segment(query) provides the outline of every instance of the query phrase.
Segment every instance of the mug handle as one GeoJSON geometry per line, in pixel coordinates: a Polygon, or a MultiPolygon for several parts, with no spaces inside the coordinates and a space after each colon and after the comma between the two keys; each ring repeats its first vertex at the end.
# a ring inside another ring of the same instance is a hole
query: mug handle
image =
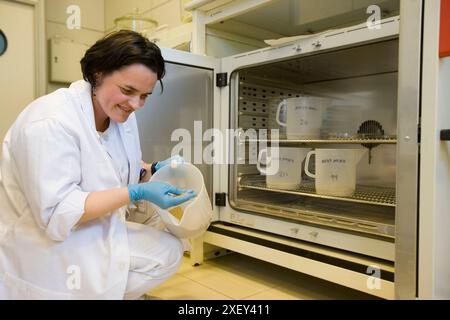
{"type": "Polygon", "coordinates": [[[316,154],[316,151],[314,150],[309,152],[308,152],[305,163],[305,171],[306,175],[310,177],[315,179],[316,177],[316,175],[310,172],[309,169],[308,170],[311,155],[316,154]]]}
{"type": "MultiPolygon", "coordinates": [[[[259,172],[265,175],[269,175],[267,173],[267,168],[263,168],[261,166],[261,161],[263,157],[263,154],[267,154],[268,150],[266,149],[262,149],[264,150],[261,150],[258,156],[257,163],[257,168],[259,172]]],[[[266,163],[266,167],[267,167],[268,163],[266,163]]]]}
{"type": "Polygon", "coordinates": [[[284,100],[279,103],[276,114],[276,122],[281,126],[286,127],[287,125],[287,123],[285,123],[281,122],[280,117],[281,110],[283,107],[287,107],[287,103],[286,104],[285,100],[284,100]]]}

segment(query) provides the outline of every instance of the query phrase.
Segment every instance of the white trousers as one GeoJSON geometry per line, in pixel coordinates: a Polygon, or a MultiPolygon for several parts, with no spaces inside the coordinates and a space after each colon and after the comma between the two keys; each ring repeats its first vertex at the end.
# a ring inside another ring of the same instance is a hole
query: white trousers
{"type": "Polygon", "coordinates": [[[179,268],[181,264],[184,251],[184,247],[181,241],[170,233],[162,230],[165,227],[158,221],[154,221],[146,225],[127,221],[128,237],[130,252],[130,267],[124,299],[128,300],[137,299],[153,288],[161,284],[175,274],[179,268]]]}

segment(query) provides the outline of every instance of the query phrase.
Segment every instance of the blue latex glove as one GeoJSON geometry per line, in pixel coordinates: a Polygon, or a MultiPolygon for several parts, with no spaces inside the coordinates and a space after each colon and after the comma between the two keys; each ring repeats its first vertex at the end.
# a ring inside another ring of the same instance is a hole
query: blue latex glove
{"type": "Polygon", "coordinates": [[[163,167],[168,165],[172,165],[177,166],[175,165],[183,163],[185,162],[184,158],[178,155],[175,155],[163,161],[158,161],[156,165],[155,166],[155,170],[157,171],[163,167]]]}
{"type": "Polygon", "coordinates": [[[150,182],[143,183],[137,184],[132,184],[128,185],[128,189],[130,200],[133,202],[140,200],[146,200],[158,206],[163,209],[169,208],[173,206],[176,206],[196,196],[195,190],[187,190],[179,189],[172,185],[163,182],[153,181],[150,182]]]}

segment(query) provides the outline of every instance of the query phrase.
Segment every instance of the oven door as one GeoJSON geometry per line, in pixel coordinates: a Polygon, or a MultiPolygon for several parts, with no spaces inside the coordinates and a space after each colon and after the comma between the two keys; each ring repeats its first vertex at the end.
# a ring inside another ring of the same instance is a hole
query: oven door
{"type": "Polygon", "coordinates": [[[140,136],[143,161],[150,162],[165,159],[174,154],[179,154],[199,169],[202,173],[209,196],[213,204],[214,214],[214,220],[218,220],[219,215],[218,208],[213,202],[220,184],[218,167],[213,165],[211,155],[203,151],[212,149],[212,135],[208,135],[215,128],[219,128],[219,103],[220,91],[216,84],[216,76],[220,70],[220,60],[210,57],[202,56],[175,50],[162,48],[162,54],[166,62],[166,76],[162,79],[164,88],[162,92],[159,82],[144,107],[136,113],[140,136]]]}

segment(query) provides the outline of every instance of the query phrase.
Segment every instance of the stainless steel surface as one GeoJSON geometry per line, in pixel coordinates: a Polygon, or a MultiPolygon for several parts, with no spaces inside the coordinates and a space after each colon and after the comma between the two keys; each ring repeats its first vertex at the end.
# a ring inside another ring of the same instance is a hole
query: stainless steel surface
{"type": "Polygon", "coordinates": [[[395,282],[396,298],[403,299],[415,299],[417,289],[417,244],[418,196],[418,161],[419,155],[418,130],[420,103],[420,88],[422,59],[421,55],[422,37],[422,20],[423,0],[401,1],[400,13],[401,17],[400,24],[399,64],[398,97],[398,137],[404,137],[404,140],[397,145],[397,160],[398,164],[397,177],[397,197],[396,230],[395,282]]]}
{"type": "MultiPolygon", "coordinates": [[[[355,78],[364,78],[368,76],[397,73],[398,65],[398,39],[392,39],[390,40],[367,44],[338,50],[306,55],[298,59],[291,59],[270,64],[246,69],[246,73],[241,73],[241,77],[244,78],[243,82],[249,81],[254,82],[253,79],[268,80],[276,80],[280,83],[292,83],[297,86],[294,90],[286,93],[297,94],[303,92],[299,89],[299,85],[311,85],[317,82],[322,83],[329,81],[334,81],[355,78]]],[[[244,89],[242,97],[255,97],[251,91],[246,93],[244,89]]]]}
{"type": "Polygon", "coordinates": [[[395,189],[392,188],[357,186],[354,194],[349,197],[339,197],[317,194],[315,190],[314,181],[302,181],[300,188],[293,190],[286,190],[266,187],[265,176],[248,176],[239,178],[239,187],[257,190],[261,190],[287,194],[299,195],[324,199],[330,199],[358,203],[377,205],[381,206],[394,207],[396,206],[395,193],[395,189]]]}
{"type": "Polygon", "coordinates": [[[231,75],[231,105],[230,110],[231,128],[252,129],[280,129],[274,122],[274,110],[283,99],[305,95],[326,96],[334,101],[324,112],[320,140],[286,140],[282,130],[280,139],[272,140],[264,137],[235,140],[235,156],[248,161],[244,164],[230,165],[229,178],[230,203],[235,210],[270,216],[274,219],[289,219],[308,224],[332,228],[344,232],[356,232],[369,236],[378,236],[394,241],[395,209],[397,122],[398,38],[310,55],[239,70],[231,75]],[[303,188],[295,191],[278,190],[267,188],[255,165],[248,162],[256,157],[260,150],[273,142],[286,146],[302,148],[361,148],[372,146],[372,160],[369,165],[368,151],[357,167],[357,191],[353,197],[341,198],[315,194],[313,183],[304,178],[303,188]],[[358,132],[362,124],[370,120],[381,124],[384,132],[382,137],[368,137],[358,132]],[[246,144],[245,153],[238,151],[246,144]],[[251,174],[257,179],[248,179],[251,174]]]}
{"type": "Polygon", "coordinates": [[[299,145],[322,144],[396,144],[397,140],[395,136],[388,136],[382,139],[362,138],[355,137],[351,138],[333,138],[318,140],[311,139],[309,140],[303,139],[305,140],[297,140],[293,139],[287,140],[273,140],[269,139],[265,140],[264,139],[254,140],[248,139],[247,142],[252,143],[258,143],[258,142],[270,144],[275,142],[281,145],[299,145]]]}
{"type": "Polygon", "coordinates": [[[192,147],[196,145],[202,147],[206,144],[202,141],[203,131],[213,127],[213,71],[189,66],[184,66],[166,62],[166,75],[163,79],[164,89],[162,95],[158,84],[142,109],[138,110],[136,114],[139,130],[143,161],[150,162],[165,159],[169,157],[173,148],[182,141],[171,141],[172,132],[177,129],[184,129],[189,132],[192,140],[188,144],[190,154],[180,154],[197,166],[202,173],[211,199],[215,199],[212,195],[212,186],[213,180],[212,165],[194,163],[194,151],[192,147]],[[203,130],[197,138],[194,134],[194,121],[201,121],[203,130]]]}
{"type": "Polygon", "coordinates": [[[246,195],[239,200],[240,207],[244,210],[281,218],[300,221],[304,223],[323,226],[350,231],[355,231],[359,233],[384,237],[393,240],[395,231],[394,224],[394,208],[363,205],[357,205],[349,203],[343,203],[339,201],[326,200],[316,201],[316,199],[304,198],[287,194],[260,192],[253,190],[246,190],[246,195]]]}
{"type": "MultiPolygon", "coordinates": [[[[231,109],[231,128],[256,129],[271,129],[271,103],[276,103],[285,98],[296,97],[303,93],[314,94],[330,97],[334,102],[324,113],[322,125],[322,138],[318,140],[285,140],[281,137],[279,145],[306,147],[342,148],[351,145],[380,144],[372,149],[372,160],[370,164],[368,151],[360,162],[357,170],[358,184],[391,188],[395,188],[397,120],[397,87],[398,39],[391,39],[386,41],[329,52],[299,58],[246,69],[234,74],[234,78],[231,94],[232,105],[231,109]],[[358,134],[359,126],[367,120],[373,120],[382,124],[385,135],[384,139],[366,139],[358,134]],[[312,83],[306,83],[305,73],[311,76],[312,83]],[[302,67],[288,68],[289,64],[302,67]],[[319,74],[326,81],[319,81],[319,74]],[[269,121],[269,127],[264,125],[269,121]]],[[[242,165],[231,168],[230,175],[231,181],[236,180],[235,176],[241,171],[257,173],[256,168],[242,165]]],[[[244,158],[248,160],[250,155],[254,158],[262,147],[270,142],[266,139],[254,139],[249,142],[258,143],[256,150],[248,151],[244,158]]],[[[237,196],[237,189],[230,191],[231,200],[237,196]]]]}
{"type": "MultiPolygon", "coordinates": [[[[241,70],[238,75],[239,85],[235,83],[236,89],[231,93],[237,106],[231,109],[231,128],[254,129],[280,129],[281,145],[291,144],[306,147],[342,148],[347,144],[367,144],[367,141],[358,141],[360,125],[370,119],[382,124],[386,139],[376,139],[371,144],[381,144],[371,149],[372,158],[369,164],[369,151],[358,165],[358,184],[388,187],[395,187],[396,181],[397,96],[398,39],[389,39],[384,41],[312,55],[301,56],[296,58],[241,70]],[[285,131],[274,122],[274,108],[285,98],[300,96],[302,94],[309,94],[330,97],[334,103],[324,111],[321,133],[321,139],[309,141],[303,145],[297,140],[285,143],[285,131]]],[[[258,142],[263,144],[267,142],[263,139],[258,142]]]]}
{"type": "MultiPolygon", "coordinates": [[[[271,70],[275,67],[271,66],[264,74],[259,67],[256,71],[263,77],[277,83],[278,87],[263,86],[257,83],[262,79],[255,76],[250,69],[242,72],[246,75],[241,77],[240,88],[238,104],[238,126],[244,129],[252,128],[257,129],[279,129],[281,139],[286,139],[286,129],[276,123],[275,117],[278,104],[284,99],[298,96],[302,93],[329,97],[332,101],[332,105],[325,110],[321,133],[323,139],[345,140],[349,138],[363,137],[358,132],[361,125],[368,120],[377,121],[382,125],[386,138],[390,140],[396,136],[397,98],[397,76],[395,72],[376,74],[369,76],[329,80],[321,82],[316,81],[310,84],[304,84],[293,76],[289,76],[285,69],[281,78],[276,78],[277,72],[271,70]],[[287,87],[293,84],[298,84],[298,89],[294,91],[287,87]],[[289,78],[293,83],[282,83],[289,78]]],[[[397,52],[393,50],[393,54],[390,58],[389,69],[392,63],[396,62],[397,52]]],[[[387,42],[392,46],[396,46],[398,42],[393,40],[387,42]]],[[[328,79],[332,75],[322,74],[328,79]]],[[[354,56],[344,58],[356,59],[354,56]]],[[[282,111],[281,116],[285,116],[282,111]]]]}
{"type": "MultiPolygon", "coordinates": [[[[270,31],[275,32],[280,36],[295,36],[303,34],[309,34],[367,21],[369,16],[366,11],[368,6],[373,4],[380,6],[383,18],[398,14],[400,0],[335,0],[322,0],[318,1],[310,0],[274,0],[254,10],[249,10],[224,21],[220,20],[212,25],[215,29],[227,32],[248,35],[249,30],[245,30],[245,25],[250,25],[267,31],[267,26],[270,26],[270,31]],[[237,27],[234,23],[238,23],[237,27]]],[[[261,40],[268,39],[263,37],[266,34],[259,34],[255,32],[254,37],[261,40]]],[[[215,12],[220,12],[218,8],[215,12]]]]}

